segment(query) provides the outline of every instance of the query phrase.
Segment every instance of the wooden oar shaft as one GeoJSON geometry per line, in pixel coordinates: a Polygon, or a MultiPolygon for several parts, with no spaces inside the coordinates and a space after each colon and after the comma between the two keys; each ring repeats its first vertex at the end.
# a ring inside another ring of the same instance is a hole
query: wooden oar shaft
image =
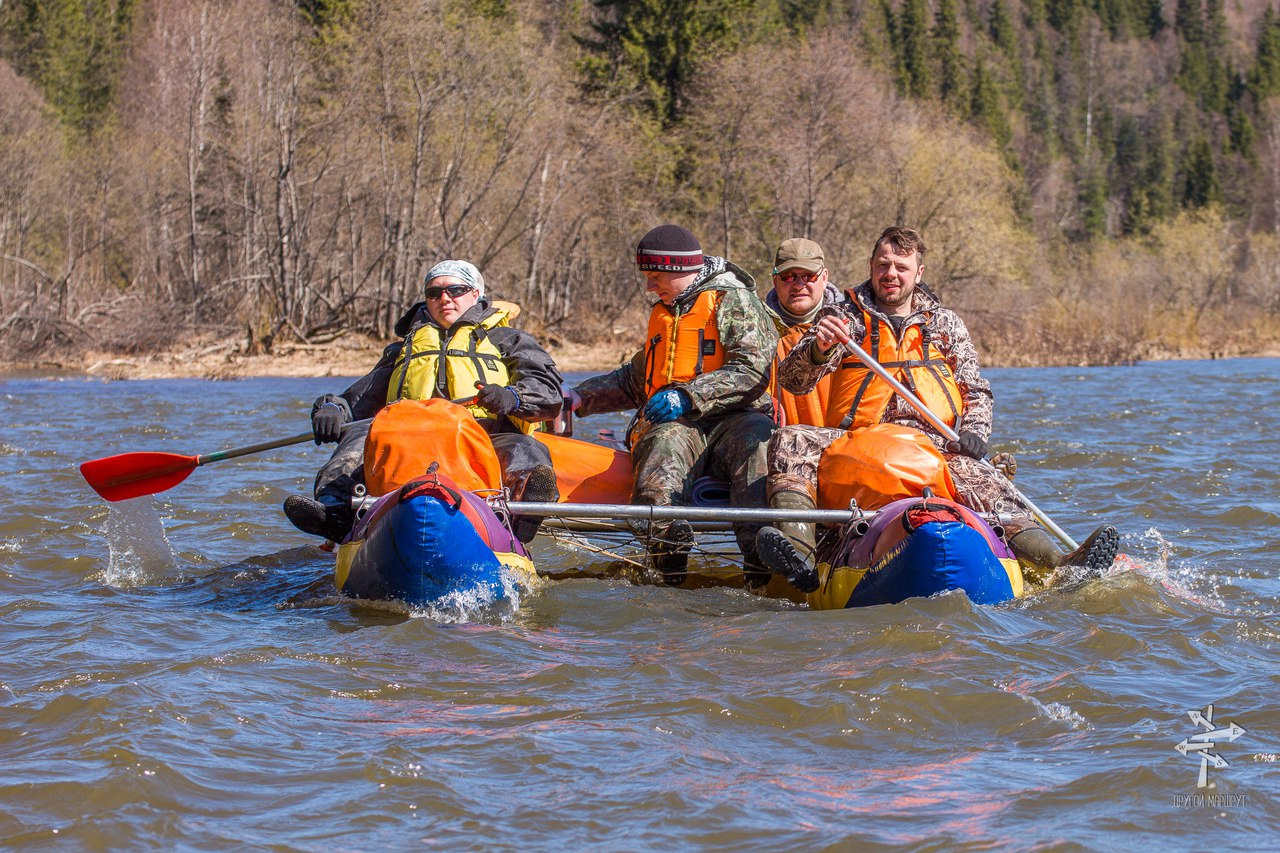
{"type": "MultiPolygon", "coordinates": [[[[958,434],[925,405],[915,394],[887,371],[878,361],[873,358],[854,341],[846,340],[844,344],[860,361],[884,380],[901,396],[916,409],[918,413],[945,437],[948,441],[958,441],[958,434]]],[[[997,468],[985,459],[980,462],[1007,482],[1010,487],[1017,496],[1031,511],[1034,516],[1041,524],[1052,532],[1071,550],[1075,550],[1079,545],[1031,501],[997,468]]]]}

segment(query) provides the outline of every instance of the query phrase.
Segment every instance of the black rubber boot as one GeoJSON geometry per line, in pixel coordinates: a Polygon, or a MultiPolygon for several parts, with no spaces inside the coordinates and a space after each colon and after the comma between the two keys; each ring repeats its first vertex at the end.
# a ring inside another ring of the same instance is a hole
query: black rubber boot
{"type": "Polygon", "coordinates": [[[676,520],[669,523],[645,520],[629,520],[628,525],[635,537],[648,549],[658,581],[667,585],[678,586],[686,580],[689,554],[696,542],[692,526],[686,520],[676,520]]]}
{"type": "MultiPolygon", "coordinates": [[[[756,539],[756,550],[763,565],[774,573],[783,575],[796,589],[807,593],[816,590],[820,584],[816,563],[815,529],[813,523],[785,521],[761,528],[756,539]]],[[[811,510],[815,508],[814,500],[805,494],[785,491],[774,494],[770,500],[770,509],[811,510]]]]}
{"type": "Polygon", "coordinates": [[[285,499],[283,507],[285,515],[296,528],[305,533],[321,537],[334,542],[341,542],[350,531],[351,521],[349,512],[343,513],[341,507],[324,504],[317,500],[299,495],[292,495],[285,499]]]}
{"type": "Polygon", "coordinates": [[[689,522],[682,520],[671,521],[666,528],[653,551],[654,567],[660,575],[663,583],[672,586],[680,586],[687,578],[687,569],[689,554],[695,542],[694,532],[689,522]]]}
{"type": "MultiPolygon", "coordinates": [[[[549,465],[538,465],[532,469],[525,480],[518,501],[555,503],[560,499],[554,470],[549,465]]],[[[516,517],[513,522],[512,532],[519,541],[526,544],[534,539],[543,521],[542,517],[529,516],[527,517],[516,517]]]]}
{"type": "Polygon", "coordinates": [[[1100,577],[1113,563],[1118,553],[1120,537],[1116,528],[1110,524],[1100,526],[1075,550],[1064,556],[1059,565],[1063,567],[1076,567],[1085,569],[1085,576],[1100,577]]]}

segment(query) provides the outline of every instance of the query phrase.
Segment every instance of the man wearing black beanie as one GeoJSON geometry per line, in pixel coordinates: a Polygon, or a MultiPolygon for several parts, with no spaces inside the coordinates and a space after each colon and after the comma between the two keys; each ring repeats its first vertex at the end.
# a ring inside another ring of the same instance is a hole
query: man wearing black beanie
{"type": "MultiPolygon", "coordinates": [[[[704,255],[697,237],[681,226],[669,224],[652,229],[639,242],[635,260],[657,302],[652,307],[643,348],[614,372],[586,380],[570,392],[578,415],[638,409],[628,436],[634,471],[632,503],[663,506],[687,504],[693,482],[704,474],[729,481],[732,506],[759,507],[765,506],[765,447],[774,427],[767,384],[778,335],[748,273],[723,258],[704,255]]],[[[686,521],[639,523],[632,530],[649,545],[655,566],[668,584],[680,584],[684,581],[688,555],[694,543],[692,529],[686,521]]],[[[765,582],[755,550],[756,525],[734,527],[749,582],[765,582]]]]}

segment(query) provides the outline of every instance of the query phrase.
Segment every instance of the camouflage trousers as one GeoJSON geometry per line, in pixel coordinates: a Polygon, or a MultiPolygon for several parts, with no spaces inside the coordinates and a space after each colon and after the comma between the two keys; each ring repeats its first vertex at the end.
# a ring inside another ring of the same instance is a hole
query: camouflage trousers
{"type": "MultiPolygon", "coordinates": [[[[790,425],[779,428],[770,439],[767,454],[768,473],[767,488],[770,497],[779,492],[790,491],[806,494],[816,501],[818,467],[824,452],[837,439],[845,435],[846,430],[806,425],[790,425]]],[[[1035,524],[1030,511],[1007,480],[990,467],[973,458],[943,451],[956,490],[958,502],[978,512],[1010,514],[1014,517],[1003,525],[1010,536],[1035,524]]]]}
{"type": "MultiPolygon", "coordinates": [[[[737,507],[766,507],[766,449],[775,425],[767,415],[759,412],[738,412],[695,422],[683,418],[650,427],[631,450],[634,473],[632,503],[664,506],[687,505],[695,480],[702,476],[709,476],[729,482],[731,505],[737,507]]],[[[734,530],[739,547],[746,554],[754,554],[754,539],[760,525],[737,525],[734,530]]]]}

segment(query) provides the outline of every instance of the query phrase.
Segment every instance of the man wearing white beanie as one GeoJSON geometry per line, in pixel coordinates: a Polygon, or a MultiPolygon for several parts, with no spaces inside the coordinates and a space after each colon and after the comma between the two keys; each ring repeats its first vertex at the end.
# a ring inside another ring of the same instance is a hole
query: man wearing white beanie
{"type": "MultiPolygon", "coordinates": [[[[324,394],[314,402],[312,422],[316,443],[339,443],[330,460],[317,474],[313,498],[293,494],[284,503],[285,515],[302,531],[341,542],[355,521],[350,504],[356,485],[363,482],[363,454],[368,425],[341,430],[347,422],[369,418],[393,400],[441,398],[452,400],[476,397],[469,409],[488,433],[503,470],[503,481],[515,500],[554,502],[560,499],[548,449],[529,435],[538,422],[552,420],[562,407],[561,377],[552,359],[530,334],[508,325],[509,314],[486,298],[484,277],[471,262],[447,259],[433,266],[424,277],[424,300],[415,304],[399,320],[394,331],[402,339],[388,346],[374,369],[339,395],[324,394]]],[[[527,543],[536,534],[539,518],[520,518],[514,526],[516,537],[527,543]]]]}

